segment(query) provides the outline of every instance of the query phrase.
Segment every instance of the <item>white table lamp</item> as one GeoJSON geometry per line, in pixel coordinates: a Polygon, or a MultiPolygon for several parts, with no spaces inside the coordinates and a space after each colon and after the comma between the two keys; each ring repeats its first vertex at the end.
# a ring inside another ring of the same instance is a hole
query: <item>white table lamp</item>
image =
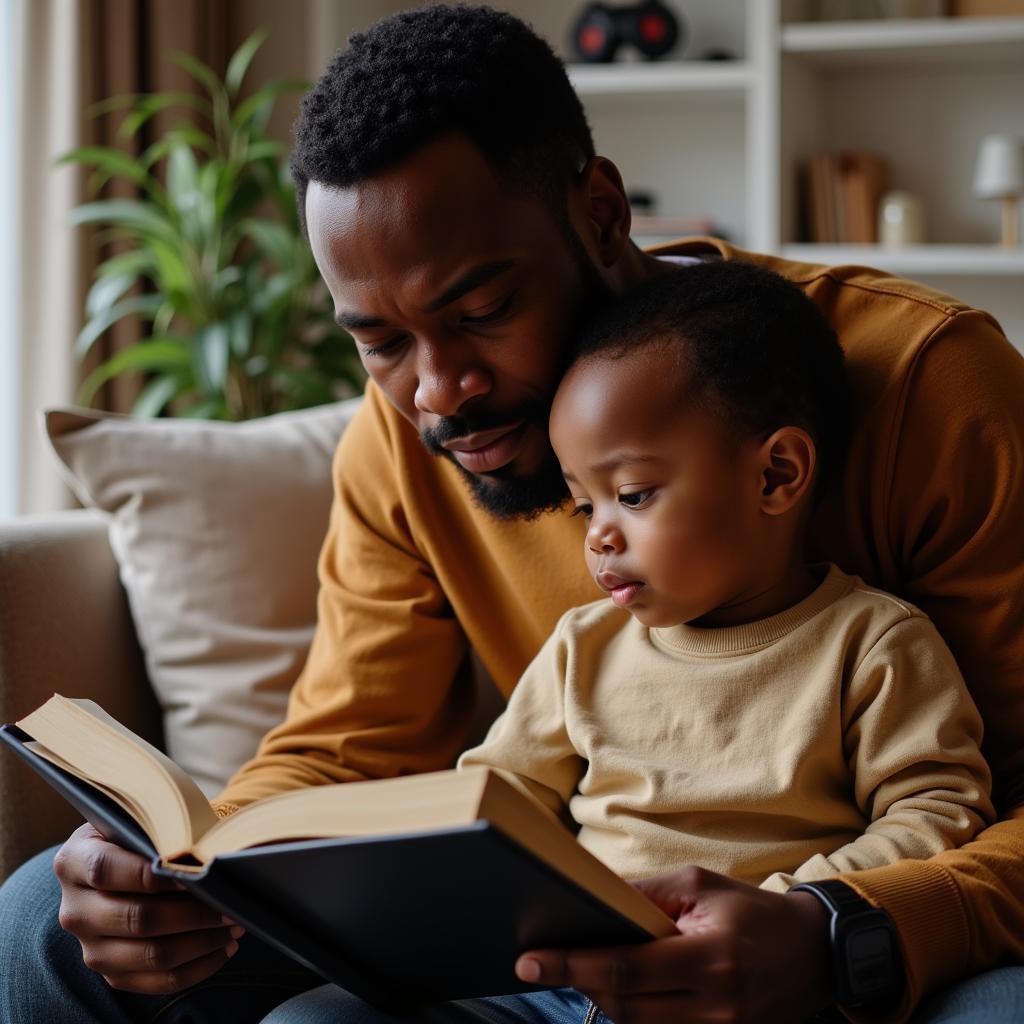
{"type": "Polygon", "coordinates": [[[1020,244],[1018,205],[1019,198],[1024,192],[1024,141],[1009,135],[993,133],[982,140],[979,151],[974,180],[974,192],[979,198],[1003,200],[1002,241],[1003,246],[1015,247],[1020,244]]]}

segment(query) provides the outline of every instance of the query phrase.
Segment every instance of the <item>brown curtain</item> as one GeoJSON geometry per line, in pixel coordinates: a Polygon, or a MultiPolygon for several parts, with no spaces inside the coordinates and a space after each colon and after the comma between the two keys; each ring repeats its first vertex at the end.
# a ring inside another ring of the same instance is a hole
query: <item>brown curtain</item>
{"type": "MultiPolygon", "coordinates": [[[[119,112],[89,118],[88,111],[93,104],[112,96],[170,90],[196,93],[201,87],[172,60],[176,51],[185,52],[210,66],[219,76],[224,74],[230,54],[232,5],[221,0],[82,0],[82,144],[122,147],[130,144],[116,135],[123,115],[119,112]]],[[[117,323],[97,342],[81,375],[142,337],[146,324],[131,316],[117,323]]],[[[129,412],[142,384],[135,377],[110,381],[92,403],[98,407],[117,412],[129,412]]],[[[157,138],[171,119],[182,121],[187,112],[175,110],[172,115],[155,115],[131,142],[137,154],[157,138]]],[[[90,244],[83,269],[86,289],[97,264],[117,252],[116,242],[101,246],[90,244]]],[[[130,183],[114,180],[104,187],[102,197],[132,197],[136,191],[130,183]]]]}

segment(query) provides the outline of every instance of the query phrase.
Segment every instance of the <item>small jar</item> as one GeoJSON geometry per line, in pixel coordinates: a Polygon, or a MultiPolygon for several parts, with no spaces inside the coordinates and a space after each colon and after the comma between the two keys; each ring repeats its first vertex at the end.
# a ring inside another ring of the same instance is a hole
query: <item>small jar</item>
{"type": "Polygon", "coordinates": [[[893,191],[884,195],[879,203],[878,214],[878,238],[881,245],[891,247],[899,247],[920,244],[925,242],[925,219],[924,206],[919,196],[908,191],[893,191]]]}

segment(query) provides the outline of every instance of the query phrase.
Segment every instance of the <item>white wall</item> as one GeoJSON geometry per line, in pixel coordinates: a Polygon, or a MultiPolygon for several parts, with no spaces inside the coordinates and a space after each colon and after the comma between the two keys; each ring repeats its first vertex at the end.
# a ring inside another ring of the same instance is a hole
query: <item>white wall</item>
{"type": "Polygon", "coordinates": [[[16,332],[17,268],[14,256],[17,234],[14,229],[16,204],[14,162],[16,152],[15,139],[16,99],[14,85],[14,21],[16,0],[0,0],[0,518],[15,515],[18,502],[17,488],[19,427],[17,344],[16,332]]]}

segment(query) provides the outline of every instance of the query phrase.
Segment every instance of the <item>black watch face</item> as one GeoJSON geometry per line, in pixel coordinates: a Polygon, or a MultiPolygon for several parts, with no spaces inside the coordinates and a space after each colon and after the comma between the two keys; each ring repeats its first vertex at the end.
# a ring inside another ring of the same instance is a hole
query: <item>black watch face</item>
{"type": "Polygon", "coordinates": [[[867,997],[886,989],[893,983],[893,939],[890,931],[886,926],[876,927],[864,927],[847,932],[845,938],[846,962],[851,993],[860,998],[867,997]]]}

